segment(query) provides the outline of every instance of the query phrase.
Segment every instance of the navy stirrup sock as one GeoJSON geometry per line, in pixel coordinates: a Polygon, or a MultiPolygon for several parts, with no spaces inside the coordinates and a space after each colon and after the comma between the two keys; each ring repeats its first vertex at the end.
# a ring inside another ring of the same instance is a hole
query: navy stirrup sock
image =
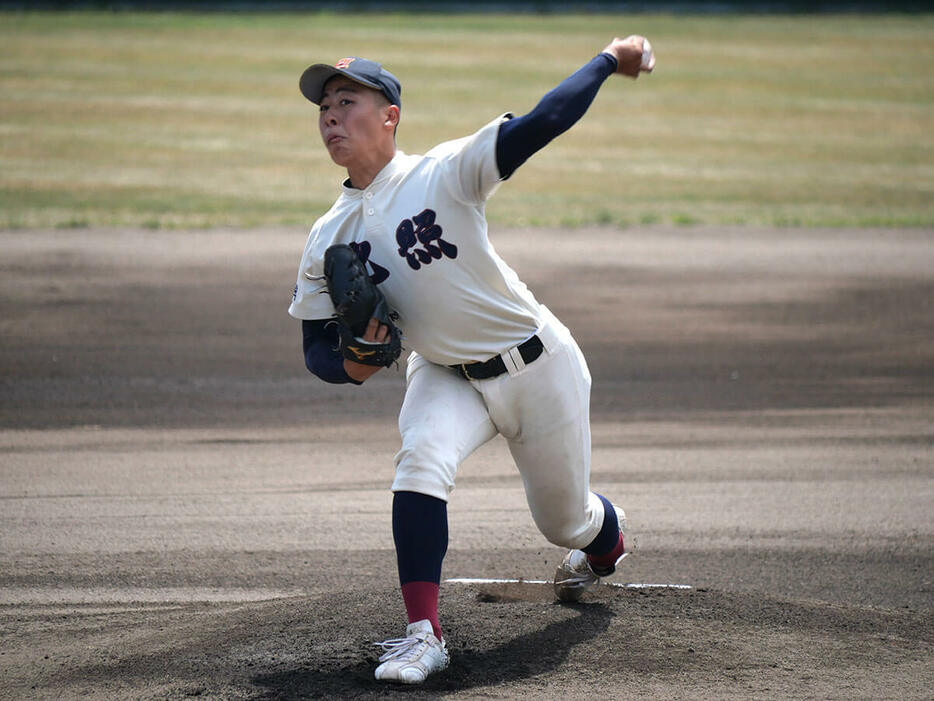
{"type": "Polygon", "coordinates": [[[426,619],[431,621],[435,636],[442,639],[437,607],[442,563],[448,544],[447,504],[442,500],[416,492],[395,492],[393,500],[392,521],[400,583],[409,623],[426,619]]]}
{"type": "Polygon", "coordinates": [[[597,494],[603,505],[604,511],[604,520],[600,531],[591,543],[583,549],[594,572],[600,576],[606,576],[614,572],[616,563],[625,551],[625,547],[616,512],[611,502],[601,495],[597,494]]]}

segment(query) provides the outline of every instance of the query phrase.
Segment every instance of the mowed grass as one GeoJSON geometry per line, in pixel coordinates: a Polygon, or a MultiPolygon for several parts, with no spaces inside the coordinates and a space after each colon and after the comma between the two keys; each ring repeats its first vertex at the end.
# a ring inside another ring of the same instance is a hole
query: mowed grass
{"type": "Polygon", "coordinates": [[[470,133],[504,111],[527,112],[545,92],[599,51],[614,34],[643,33],[651,38],[658,54],[657,72],[634,81],[611,77],[582,121],[525,165],[488,205],[488,217],[497,225],[750,224],[812,226],[934,226],[934,16],[799,16],[511,15],[7,13],[0,18],[0,228],[112,226],[189,227],[308,225],[335,199],[342,174],[329,160],[318,139],[315,108],[297,92],[298,77],[307,65],[357,54],[382,60],[403,82],[403,120],[397,137],[403,150],[420,153],[438,142],[470,133]]]}

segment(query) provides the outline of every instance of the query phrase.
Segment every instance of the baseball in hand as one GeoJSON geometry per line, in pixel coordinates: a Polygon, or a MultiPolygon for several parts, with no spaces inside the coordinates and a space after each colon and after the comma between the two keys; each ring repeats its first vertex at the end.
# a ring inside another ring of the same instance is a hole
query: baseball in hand
{"type": "Polygon", "coordinates": [[[654,69],[655,59],[652,47],[648,39],[646,37],[643,41],[643,50],[641,62],[641,69],[646,72],[650,72],[654,69]]]}

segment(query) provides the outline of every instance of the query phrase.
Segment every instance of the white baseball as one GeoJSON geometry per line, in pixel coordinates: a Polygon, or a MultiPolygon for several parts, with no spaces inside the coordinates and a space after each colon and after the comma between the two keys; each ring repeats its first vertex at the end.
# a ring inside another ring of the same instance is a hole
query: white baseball
{"type": "Polygon", "coordinates": [[[641,67],[646,70],[651,70],[652,65],[653,51],[650,43],[648,39],[644,39],[643,44],[643,52],[641,62],[641,67]]]}

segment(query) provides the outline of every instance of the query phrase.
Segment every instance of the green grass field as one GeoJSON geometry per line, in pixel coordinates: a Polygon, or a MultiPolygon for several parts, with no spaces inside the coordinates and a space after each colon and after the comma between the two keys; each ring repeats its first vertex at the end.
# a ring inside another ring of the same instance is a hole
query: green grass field
{"type": "Polygon", "coordinates": [[[934,226],[934,16],[723,16],[283,15],[94,14],[0,13],[0,228],[113,226],[184,227],[308,225],[334,200],[342,172],[329,161],[318,139],[315,108],[297,92],[298,77],[308,64],[357,54],[380,59],[403,81],[403,119],[398,135],[400,147],[411,153],[471,132],[503,111],[526,112],[549,89],[602,48],[614,34],[643,33],[651,38],[658,54],[658,71],[635,82],[612,77],[580,124],[534,158],[494,197],[487,210],[492,222],[502,225],[758,224],[804,226],[934,226]]]}

